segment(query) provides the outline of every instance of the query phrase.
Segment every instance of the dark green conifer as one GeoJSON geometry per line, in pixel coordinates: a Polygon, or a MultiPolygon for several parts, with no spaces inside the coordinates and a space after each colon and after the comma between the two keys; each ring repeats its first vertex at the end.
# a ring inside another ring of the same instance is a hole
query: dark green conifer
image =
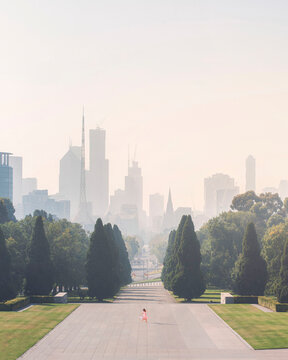
{"type": "Polygon", "coordinates": [[[53,287],[53,267],[52,262],[50,256],[50,249],[49,245],[44,229],[43,221],[41,216],[37,216],[31,242],[29,252],[29,259],[26,270],[26,280],[25,293],[28,295],[49,295],[49,294],[53,287]]]}
{"type": "Polygon", "coordinates": [[[91,235],[90,240],[90,244],[87,256],[86,268],[88,287],[88,293],[90,297],[96,297],[100,301],[104,300],[102,299],[113,297],[115,294],[115,287],[113,267],[113,254],[109,240],[107,236],[101,219],[99,218],[96,223],[94,231],[91,235]]]}
{"type": "Polygon", "coordinates": [[[173,242],[172,250],[171,254],[167,263],[167,267],[166,280],[164,284],[165,288],[169,290],[172,290],[172,280],[176,274],[176,268],[178,260],[178,253],[181,241],[184,225],[186,221],[187,217],[186,215],[183,215],[180,222],[175,235],[175,239],[173,242]]]}
{"type": "Polygon", "coordinates": [[[205,291],[205,284],[202,272],[200,268],[201,260],[200,245],[195,232],[193,223],[190,215],[187,217],[184,225],[177,255],[177,262],[175,274],[171,283],[172,290],[174,294],[189,301],[194,298],[200,297],[205,291]]]}
{"type": "Polygon", "coordinates": [[[163,262],[163,266],[161,275],[161,279],[163,283],[165,288],[167,288],[167,276],[169,272],[169,268],[168,266],[170,259],[172,255],[175,238],[176,234],[176,230],[172,230],[169,235],[167,248],[163,262]]]}
{"type": "Polygon", "coordinates": [[[111,272],[110,277],[111,275],[111,281],[113,285],[113,293],[114,295],[118,292],[120,288],[120,284],[119,267],[118,268],[119,260],[119,251],[118,247],[116,243],[115,235],[112,227],[110,223],[104,225],[104,230],[106,234],[107,240],[110,247],[111,259],[111,272]]]}
{"type": "Polygon", "coordinates": [[[242,249],[242,253],[236,263],[234,272],[235,274],[235,290],[237,294],[242,295],[252,295],[259,296],[264,294],[264,292],[267,280],[267,271],[266,264],[265,260],[261,257],[260,252],[260,247],[258,242],[257,235],[254,224],[249,222],[246,229],[243,240],[242,249]]]}
{"type": "Polygon", "coordinates": [[[128,284],[132,282],[131,273],[131,265],[129,259],[128,252],[120,230],[119,229],[117,225],[114,225],[113,228],[116,244],[117,245],[119,254],[118,259],[118,271],[120,282],[120,286],[123,286],[128,284]]]}
{"type": "Polygon", "coordinates": [[[284,247],[284,251],[281,260],[280,279],[279,283],[278,290],[277,298],[280,303],[288,303],[288,241],[287,239],[284,247]]]}
{"type": "Polygon", "coordinates": [[[11,273],[11,262],[10,255],[7,249],[6,244],[6,243],[3,232],[2,231],[0,227],[0,301],[2,302],[14,298],[16,294],[15,294],[11,273]]]}

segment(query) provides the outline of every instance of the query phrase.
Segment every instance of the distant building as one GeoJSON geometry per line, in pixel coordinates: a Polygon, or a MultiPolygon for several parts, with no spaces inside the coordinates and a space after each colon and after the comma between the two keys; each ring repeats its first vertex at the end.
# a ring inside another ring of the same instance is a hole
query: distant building
{"type": "Polygon", "coordinates": [[[248,191],[252,191],[256,192],[256,162],[254,158],[250,155],[246,160],[246,192],[248,191]]]}
{"type": "Polygon", "coordinates": [[[172,199],[171,190],[170,188],[169,191],[168,200],[167,202],[166,211],[164,215],[163,224],[162,228],[163,228],[164,232],[166,230],[169,230],[175,227],[176,226],[175,217],[172,199]]]}
{"type": "Polygon", "coordinates": [[[15,156],[11,156],[10,159],[10,165],[13,169],[13,204],[15,208],[20,205],[22,204],[22,164],[23,160],[22,157],[15,156]]]}
{"type": "MultiPolygon", "coordinates": [[[[183,215],[190,215],[192,218],[192,209],[189,207],[180,207],[176,209],[174,214],[175,224],[177,226],[178,226],[180,222],[183,215]]],[[[194,223],[194,218],[193,221],[194,223]]]]}
{"type": "Polygon", "coordinates": [[[0,197],[7,198],[11,200],[12,203],[13,201],[13,169],[10,165],[10,161],[9,163],[11,153],[4,152],[0,152],[0,197]]]}
{"type": "Polygon", "coordinates": [[[137,209],[139,213],[143,210],[143,178],[141,173],[141,169],[138,165],[138,162],[134,161],[133,161],[131,166],[128,167],[128,174],[125,178],[125,185],[126,203],[132,205],[136,205],[137,209]]]}
{"type": "Polygon", "coordinates": [[[204,211],[205,215],[209,218],[213,217],[219,214],[224,211],[228,211],[232,202],[234,196],[239,195],[239,187],[236,187],[234,183],[234,179],[227,175],[221,174],[216,174],[211,177],[204,179],[204,200],[205,202],[204,207],[204,211]]]}
{"type": "Polygon", "coordinates": [[[98,127],[97,129],[90,129],[90,169],[87,175],[87,197],[88,201],[92,203],[93,213],[96,217],[103,217],[106,213],[108,209],[109,201],[109,160],[106,159],[106,132],[98,127]]]}
{"type": "Polygon", "coordinates": [[[121,213],[122,206],[126,203],[126,195],[125,191],[121,189],[117,189],[114,193],[114,195],[111,195],[110,200],[109,214],[110,213],[116,215],[121,213]]]}
{"type": "Polygon", "coordinates": [[[22,181],[22,196],[27,195],[32,192],[36,190],[37,190],[38,186],[37,185],[37,179],[35,178],[23,178],[22,181]]]}
{"type": "Polygon", "coordinates": [[[77,146],[70,146],[68,152],[64,155],[60,161],[59,184],[59,193],[62,198],[70,201],[71,211],[71,218],[74,218],[78,210],[79,205],[80,193],[80,185],[81,151],[81,147],[77,146]]]}
{"type": "Polygon", "coordinates": [[[281,199],[284,200],[286,198],[288,198],[288,181],[286,180],[281,180],[279,186],[278,192],[281,199]]]}
{"type": "Polygon", "coordinates": [[[53,199],[48,196],[48,190],[35,190],[27,195],[23,196],[23,208],[24,216],[29,215],[33,215],[35,210],[43,210],[55,216],[60,219],[64,218],[68,220],[70,219],[70,202],[66,200],[58,201],[53,199]]]}
{"type": "Polygon", "coordinates": [[[274,194],[278,193],[278,189],[274,187],[266,187],[262,189],[262,193],[265,193],[263,194],[268,193],[274,194]]]}
{"type": "Polygon", "coordinates": [[[149,217],[150,227],[153,233],[154,232],[160,232],[162,227],[164,211],[164,196],[157,193],[155,194],[151,194],[149,197],[149,217]]]}

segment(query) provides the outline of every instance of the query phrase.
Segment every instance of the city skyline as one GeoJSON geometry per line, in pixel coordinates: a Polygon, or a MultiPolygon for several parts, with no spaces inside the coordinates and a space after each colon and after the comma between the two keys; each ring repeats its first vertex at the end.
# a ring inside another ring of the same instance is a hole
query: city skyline
{"type": "Polygon", "coordinates": [[[86,109],[87,129],[95,129],[98,125],[106,130],[106,156],[110,163],[110,196],[116,189],[124,187],[129,145],[131,150],[137,146],[136,158],[144,173],[144,209],[148,209],[149,194],[161,192],[167,201],[168,190],[171,186],[175,206],[190,206],[194,209],[202,209],[204,204],[204,179],[216,173],[224,173],[235,179],[241,193],[245,191],[245,160],[250,153],[257,161],[256,191],[269,187],[278,188],[280,181],[288,179],[286,133],[288,128],[286,102],[288,90],[287,51],[287,28],[288,4],[284,1],[244,1],[237,5],[223,0],[216,3],[211,0],[200,2],[183,0],[176,2],[158,0],[141,4],[126,0],[120,3],[111,0],[102,4],[86,2],[64,1],[60,3],[52,1],[42,6],[33,1],[26,3],[19,1],[5,2],[0,17],[0,28],[3,35],[1,67],[6,70],[1,73],[1,150],[23,157],[23,177],[38,178],[38,189],[48,189],[51,194],[58,192],[59,160],[67,150],[70,138],[74,146],[80,146],[79,133],[82,103],[86,109]]]}

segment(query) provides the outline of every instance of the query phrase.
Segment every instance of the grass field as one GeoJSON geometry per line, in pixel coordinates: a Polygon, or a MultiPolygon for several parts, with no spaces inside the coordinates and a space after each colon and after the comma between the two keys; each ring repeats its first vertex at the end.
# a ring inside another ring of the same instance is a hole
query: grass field
{"type": "Polygon", "coordinates": [[[230,305],[210,305],[211,308],[232,328],[255,349],[265,349],[288,348],[288,313],[265,313],[251,305],[245,304],[232,304],[230,305]]]}
{"type": "MultiPolygon", "coordinates": [[[[220,303],[221,296],[221,292],[225,291],[224,290],[216,289],[207,289],[203,295],[199,298],[196,298],[192,300],[192,303],[220,303]]],[[[175,298],[177,302],[183,303],[186,302],[185,299],[180,298],[176,296],[171,293],[171,295],[175,298]]]]}
{"type": "Polygon", "coordinates": [[[22,312],[0,312],[0,360],[12,360],[16,359],[56,326],[60,322],[68,316],[79,305],[69,304],[67,305],[49,304],[43,305],[36,305],[22,312]]]}

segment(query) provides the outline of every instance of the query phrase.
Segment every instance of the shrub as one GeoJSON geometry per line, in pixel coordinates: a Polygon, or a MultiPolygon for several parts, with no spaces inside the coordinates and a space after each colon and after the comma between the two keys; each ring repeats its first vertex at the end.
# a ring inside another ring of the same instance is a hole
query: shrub
{"type": "Polygon", "coordinates": [[[0,311],[15,311],[26,306],[30,304],[30,298],[28,297],[18,297],[20,298],[15,298],[7,301],[3,303],[0,303],[0,311]]]}
{"type": "Polygon", "coordinates": [[[35,295],[30,297],[30,302],[36,304],[50,303],[54,303],[54,297],[52,296],[39,295],[35,295]]]}
{"type": "Polygon", "coordinates": [[[234,303],[237,304],[258,304],[258,297],[256,296],[236,296],[238,295],[234,296],[234,303]]]}

